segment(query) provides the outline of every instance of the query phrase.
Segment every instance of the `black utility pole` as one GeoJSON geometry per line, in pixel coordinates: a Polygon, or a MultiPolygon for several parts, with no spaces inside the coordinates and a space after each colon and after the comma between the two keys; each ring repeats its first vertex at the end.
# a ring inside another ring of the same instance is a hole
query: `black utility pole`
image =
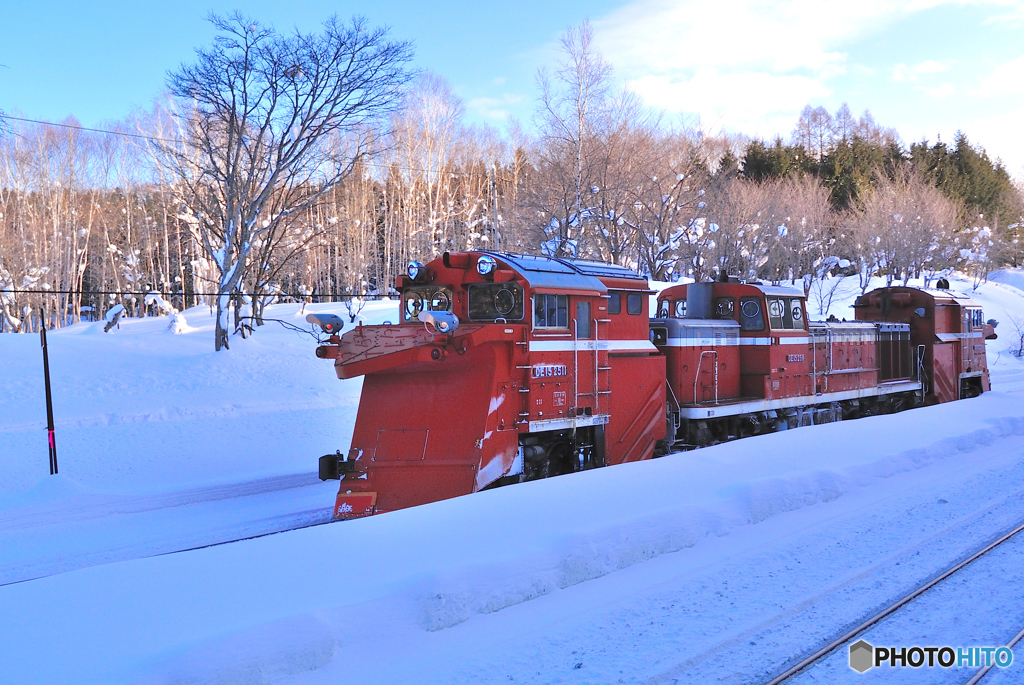
{"type": "Polygon", "coordinates": [[[41,324],[40,328],[43,357],[47,414],[47,423],[49,450],[50,468],[50,474],[54,475],[58,473],[57,457],[54,433],[54,426],[48,357],[45,321],[45,314],[41,311],[41,324]]]}

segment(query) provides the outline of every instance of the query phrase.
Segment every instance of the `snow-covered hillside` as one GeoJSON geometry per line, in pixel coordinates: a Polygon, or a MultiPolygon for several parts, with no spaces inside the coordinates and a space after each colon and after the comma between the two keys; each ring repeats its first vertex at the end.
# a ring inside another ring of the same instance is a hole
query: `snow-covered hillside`
{"type": "MultiPolygon", "coordinates": [[[[312,356],[315,343],[272,322],[225,353],[213,353],[210,311],[187,311],[188,332],[171,334],[166,319],[128,320],[113,334],[82,324],[49,335],[61,476],[48,477],[39,348],[36,336],[0,335],[0,441],[6,477],[0,483],[0,584],[0,672],[5,682],[293,682],[297,683],[382,682],[760,682],[779,667],[1024,516],[1024,364],[1008,352],[1021,342],[1010,320],[1024,315],[1019,272],[1002,272],[972,293],[1001,324],[988,350],[994,392],[970,401],[769,435],[659,459],[515,486],[363,520],[336,523],[176,554],[156,554],[328,520],[336,484],[315,479],[316,457],[348,446],[361,383],[336,380],[331,365],[312,356]]],[[[920,616],[905,644],[1001,644],[1024,626],[1023,562],[993,575],[1004,601],[975,609],[969,622],[948,611],[920,616]]],[[[968,671],[902,673],[909,682],[962,682],[968,671]]],[[[878,680],[825,664],[814,682],[878,680]]],[[[374,303],[362,312],[367,323],[396,318],[396,303],[374,303]]],[[[298,305],[277,305],[267,315],[302,325],[298,305]]],[[[991,674],[992,682],[1020,682],[1024,657],[1011,670],[991,674]]],[[[852,319],[850,287],[830,312],[852,319]]],[[[345,312],[338,306],[318,305],[305,310],[345,312]]],[[[953,288],[970,292],[971,283],[954,281],[953,288]]]]}

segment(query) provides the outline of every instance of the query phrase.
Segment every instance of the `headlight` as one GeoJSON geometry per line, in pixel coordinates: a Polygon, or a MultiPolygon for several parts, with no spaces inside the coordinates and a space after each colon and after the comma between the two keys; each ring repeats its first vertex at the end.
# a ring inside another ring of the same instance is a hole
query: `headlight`
{"type": "Polygon", "coordinates": [[[476,262],[476,269],[479,275],[486,276],[493,274],[497,267],[497,263],[495,259],[488,255],[481,255],[476,262]]]}
{"type": "Polygon", "coordinates": [[[425,268],[423,264],[417,261],[411,261],[408,266],[408,274],[411,280],[415,282],[425,273],[425,268]]]}

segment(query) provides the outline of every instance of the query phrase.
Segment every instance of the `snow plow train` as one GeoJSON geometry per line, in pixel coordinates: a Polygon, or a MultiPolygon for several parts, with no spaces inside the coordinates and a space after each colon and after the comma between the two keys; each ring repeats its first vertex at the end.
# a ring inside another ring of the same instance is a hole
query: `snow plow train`
{"type": "Polygon", "coordinates": [[[803,290],[733,280],[672,286],[659,293],[654,319],[649,316],[649,281],[626,268],[597,262],[491,252],[448,253],[425,265],[414,261],[395,285],[401,296],[398,323],[357,327],[341,335],[341,319],[332,315],[309,315],[331,337],[317,349],[317,357],[333,360],[339,379],[365,376],[350,451],[320,457],[319,478],[341,480],[333,516],[344,519],[386,512],[509,484],[654,457],[753,435],[971,397],[990,390],[984,340],[995,337],[993,322],[984,323],[979,304],[939,283],[939,289],[883,288],[864,294],[856,300],[857,321],[808,322],[803,290]]]}

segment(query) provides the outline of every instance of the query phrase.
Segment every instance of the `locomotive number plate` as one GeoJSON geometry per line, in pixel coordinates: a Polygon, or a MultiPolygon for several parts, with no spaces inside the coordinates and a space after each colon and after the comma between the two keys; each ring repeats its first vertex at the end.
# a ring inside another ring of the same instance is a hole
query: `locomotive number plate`
{"type": "Polygon", "coordinates": [[[787,356],[787,362],[803,362],[806,357],[802,354],[792,354],[787,356]]]}
{"type": "Polygon", "coordinates": [[[567,375],[567,365],[534,365],[532,368],[532,378],[558,377],[567,375]]]}
{"type": "Polygon", "coordinates": [[[337,519],[343,520],[360,517],[369,516],[375,513],[375,508],[377,492],[362,492],[354,493],[339,493],[337,497],[333,515],[337,519]]]}

